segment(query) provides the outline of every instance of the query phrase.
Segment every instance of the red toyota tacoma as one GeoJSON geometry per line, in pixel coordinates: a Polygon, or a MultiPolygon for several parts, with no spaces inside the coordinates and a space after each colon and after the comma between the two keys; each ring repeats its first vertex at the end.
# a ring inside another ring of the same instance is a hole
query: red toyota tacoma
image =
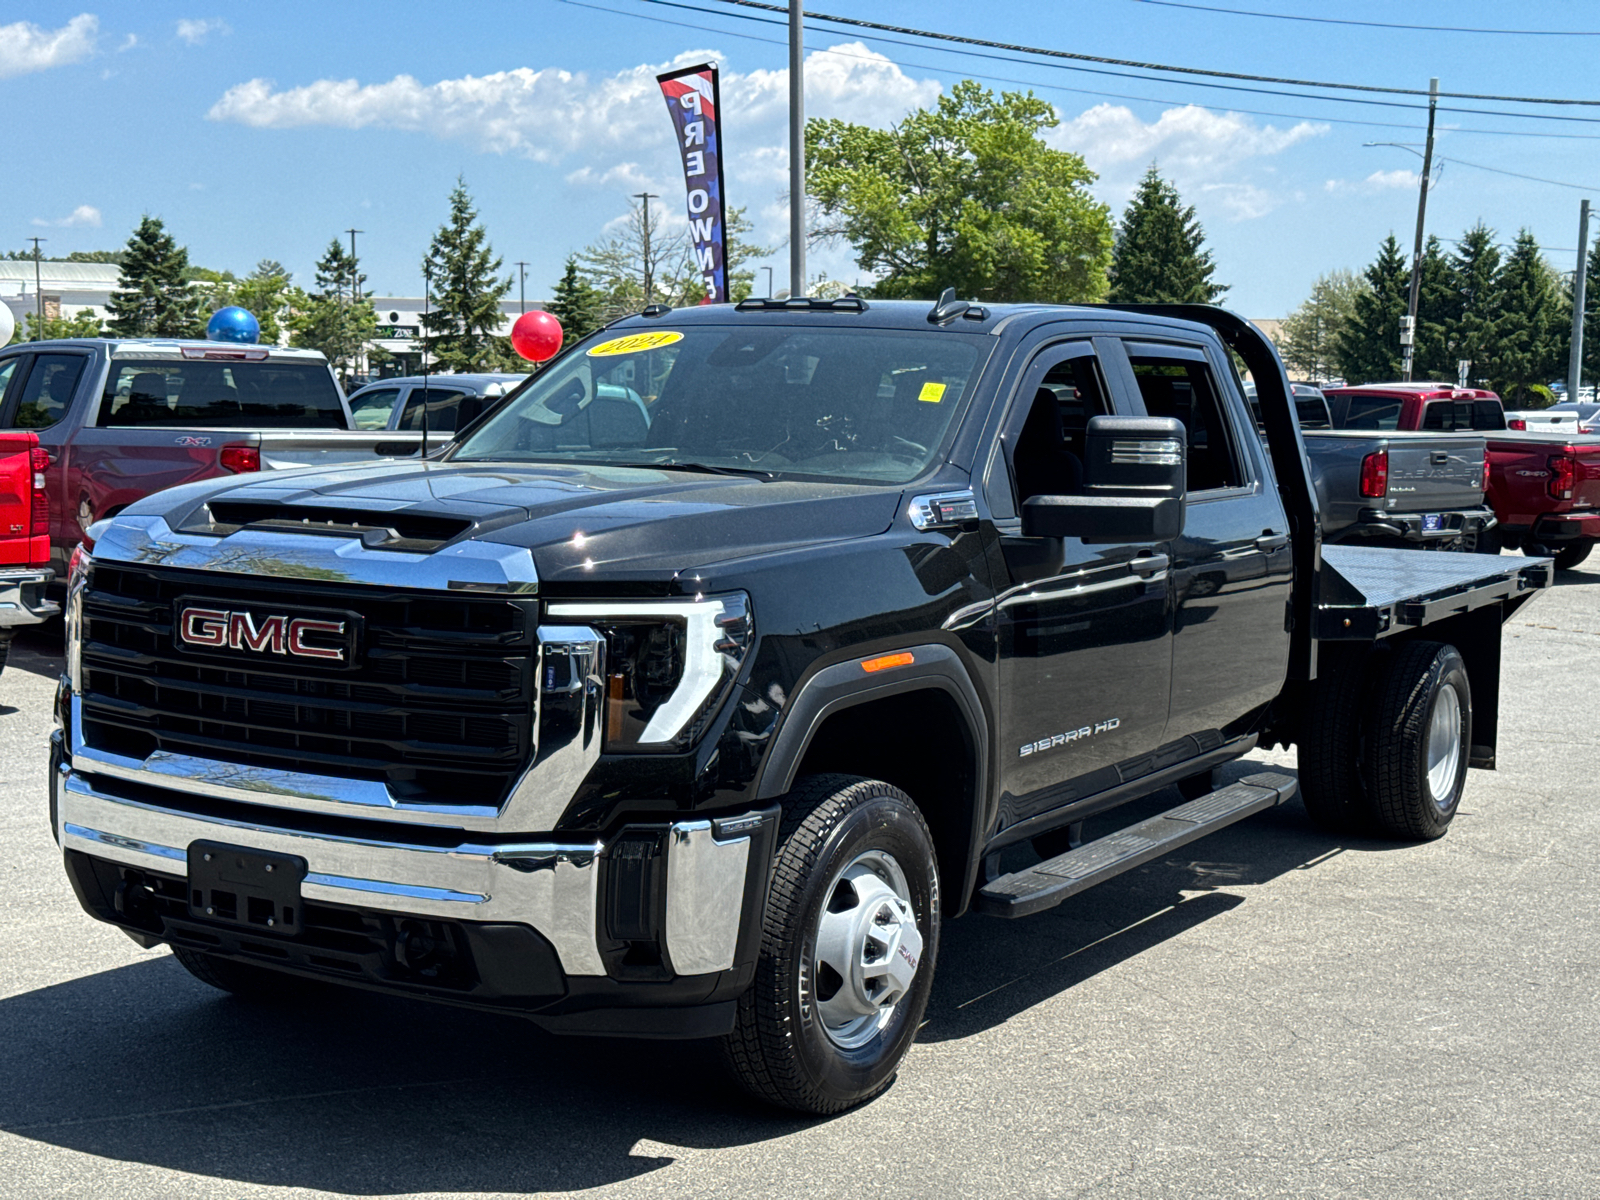
{"type": "Polygon", "coordinates": [[[60,611],[56,605],[45,598],[45,588],[54,575],[48,566],[50,553],[49,524],[50,515],[44,480],[47,457],[32,431],[0,428],[0,671],[4,666],[16,628],[40,622],[60,611]]]}
{"type": "Polygon", "coordinates": [[[1499,525],[1480,536],[1477,548],[1496,553],[1501,547],[1554,557],[1557,569],[1571,569],[1586,559],[1600,535],[1600,438],[1556,432],[1508,429],[1501,402],[1495,392],[1479,389],[1460,389],[1437,383],[1388,383],[1325,390],[1335,429],[1475,431],[1485,433],[1489,475],[1486,493],[1499,525]]]}

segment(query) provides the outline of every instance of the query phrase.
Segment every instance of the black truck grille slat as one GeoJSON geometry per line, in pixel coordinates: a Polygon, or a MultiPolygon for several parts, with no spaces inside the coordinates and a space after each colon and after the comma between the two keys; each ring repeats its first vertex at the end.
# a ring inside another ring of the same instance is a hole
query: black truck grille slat
{"type": "Polygon", "coordinates": [[[533,602],[469,595],[459,597],[278,579],[259,580],[171,570],[129,570],[98,563],[84,599],[83,696],[85,735],[90,745],[137,758],[159,750],[247,764],[380,781],[412,803],[498,805],[530,755],[537,679],[536,609],[533,602]],[[364,633],[354,666],[337,671],[270,654],[195,655],[178,651],[173,640],[173,602],[183,596],[222,609],[282,612],[339,609],[360,615],[364,633]]]}

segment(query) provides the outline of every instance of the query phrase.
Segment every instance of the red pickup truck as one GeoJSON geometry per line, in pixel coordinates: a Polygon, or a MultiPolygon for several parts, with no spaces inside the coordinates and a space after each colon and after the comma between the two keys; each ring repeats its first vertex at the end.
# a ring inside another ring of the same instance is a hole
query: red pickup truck
{"type": "Polygon", "coordinates": [[[1460,389],[1437,383],[1387,383],[1324,390],[1335,429],[1473,431],[1485,434],[1489,476],[1487,497],[1499,524],[1478,539],[1478,549],[1495,552],[1504,547],[1554,557],[1557,569],[1571,569],[1584,560],[1600,537],[1600,438],[1549,431],[1508,430],[1501,401],[1492,390],[1460,389]]]}
{"type": "Polygon", "coordinates": [[[0,671],[4,666],[16,628],[43,621],[60,610],[44,597],[45,588],[54,575],[48,568],[50,553],[49,525],[50,515],[44,477],[48,457],[31,431],[0,429],[0,671]]]}

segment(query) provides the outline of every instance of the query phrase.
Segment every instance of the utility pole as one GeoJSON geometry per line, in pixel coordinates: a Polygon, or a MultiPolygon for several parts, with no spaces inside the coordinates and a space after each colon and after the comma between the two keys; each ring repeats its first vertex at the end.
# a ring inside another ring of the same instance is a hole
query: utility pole
{"type": "Polygon", "coordinates": [[[1412,381],[1415,342],[1416,319],[1419,303],[1424,244],[1425,211],[1430,181],[1439,80],[1434,78],[1430,79],[1428,122],[1420,186],[1412,268],[1407,314],[1402,323],[1401,341],[1403,364],[1403,381],[1412,381]]]}
{"type": "Polygon", "coordinates": [[[529,264],[525,261],[519,260],[514,264],[519,267],[519,313],[526,314],[525,290],[526,270],[529,264]]]}
{"type": "Polygon", "coordinates": [[[649,200],[660,197],[656,194],[646,193],[633,194],[633,198],[641,199],[643,207],[642,221],[643,239],[644,303],[648,306],[652,301],[653,280],[650,247],[649,200]]]}
{"type": "Polygon", "coordinates": [[[790,242],[791,298],[803,296],[806,291],[806,271],[805,184],[803,7],[800,0],[788,0],[789,42],[790,242]]]}
{"type": "Polygon", "coordinates": [[[1571,350],[1569,362],[1567,401],[1578,402],[1582,383],[1584,322],[1586,303],[1586,276],[1590,201],[1586,198],[1581,201],[1576,271],[1574,276],[1571,350]]]}
{"type": "MultiPolygon", "coordinates": [[[[350,234],[351,260],[350,270],[351,282],[351,304],[352,316],[354,307],[360,300],[360,285],[358,263],[356,252],[356,234],[365,232],[351,227],[345,231],[350,234]]],[[[354,348],[351,375],[365,375],[365,345],[354,348]]]]}
{"type": "Polygon", "coordinates": [[[27,239],[33,241],[36,272],[36,308],[38,325],[35,334],[35,339],[42,339],[44,335],[44,314],[41,277],[41,255],[39,247],[41,242],[48,239],[37,237],[27,239]]]}

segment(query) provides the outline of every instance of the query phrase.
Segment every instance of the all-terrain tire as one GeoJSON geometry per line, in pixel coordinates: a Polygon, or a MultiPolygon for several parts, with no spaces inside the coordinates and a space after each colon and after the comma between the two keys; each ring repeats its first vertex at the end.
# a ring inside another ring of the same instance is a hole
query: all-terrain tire
{"type": "Polygon", "coordinates": [[[935,847],[922,815],[907,794],[884,782],[843,775],[820,775],[802,778],[783,801],[784,814],[763,917],[761,946],[753,986],[740,998],[734,1031],[720,1041],[724,1061],[739,1084],[753,1095],[774,1105],[814,1114],[836,1113],[871,1099],[887,1088],[917,1032],[929,995],[938,949],[941,903],[935,847]],[[841,1046],[824,1026],[820,1004],[828,1003],[822,971],[815,967],[819,924],[837,901],[839,875],[870,854],[889,855],[902,872],[921,947],[910,983],[883,1023],[862,1045],[841,1046]]]}
{"type": "Polygon", "coordinates": [[[1553,553],[1554,565],[1557,570],[1573,570],[1588,557],[1594,545],[1594,540],[1582,539],[1565,546],[1553,553]]]}
{"type": "Polygon", "coordinates": [[[1371,655],[1346,654],[1324,658],[1307,704],[1304,727],[1299,742],[1298,767],[1301,796],[1311,822],[1321,830],[1335,834],[1363,833],[1373,825],[1371,806],[1362,772],[1364,710],[1372,672],[1371,655]]]}
{"type": "Polygon", "coordinates": [[[172,952],[177,961],[195,978],[212,987],[251,1000],[275,1001],[304,995],[318,989],[318,985],[311,980],[184,947],[174,946],[172,952]]]}
{"type": "Polygon", "coordinates": [[[1389,656],[1374,684],[1374,701],[1366,764],[1374,817],[1384,833],[1406,840],[1430,840],[1443,836],[1456,813],[1465,784],[1472,734],[1470,685],[1463,660],[1454,646],[1438,642],[1417,641],[1404,644],[1389,656]]]}

